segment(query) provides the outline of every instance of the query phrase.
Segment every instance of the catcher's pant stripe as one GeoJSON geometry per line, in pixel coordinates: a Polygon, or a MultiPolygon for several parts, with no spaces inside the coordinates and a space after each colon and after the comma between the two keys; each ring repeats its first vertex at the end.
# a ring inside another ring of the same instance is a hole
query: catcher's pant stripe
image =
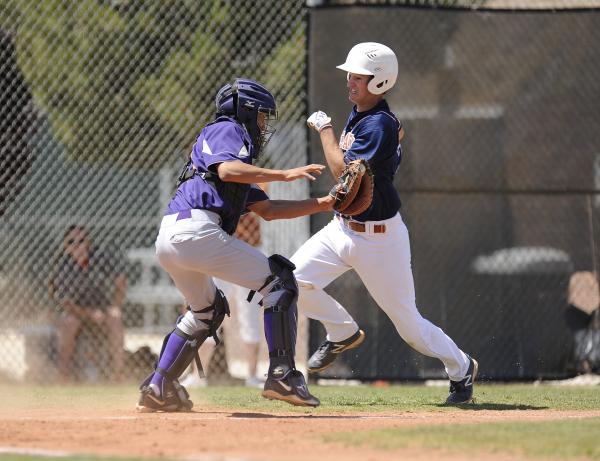
{"type": "Polygon", "coordinates": [[[187,219],[194,221],[209,221],[219,225],[221,224],[221,218],[217,213],[206,210],[196,209],[189,209],[191,210],[186,210],[175,213],[164,215],[161,224],[161,228],[171,226],[175,224],[179,221],[187,219]]]}

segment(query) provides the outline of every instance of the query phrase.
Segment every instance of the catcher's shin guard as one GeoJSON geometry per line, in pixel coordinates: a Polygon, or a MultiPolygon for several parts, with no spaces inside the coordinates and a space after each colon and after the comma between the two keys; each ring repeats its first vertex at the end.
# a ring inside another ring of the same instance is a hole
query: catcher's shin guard
{"type": "Polygon", "coordinates": [[[163,347],[154,373],[158,373],[169,381],[177,380],[184,372],[197,355],[199,348],[209,336],[208,330],[198,332],[193,336],[188,335],[176,327],[173,331],[166,336],[163,342],[163,347]]]}
{"type": "Polygon", "coordinates": [[[137,412],[154,412],[158,411],[173,412],[190,411],[193,405],[186,390],[179,384],[178,379],[197,354],[198,349],[208,336],[208,332],[203,332],[196,337],[192,337],[176,328],[164,338],[162,349],[155,370],[140,384],[140,396],[137,406],[137,412]]]}
{"type": "MultiPolygon", "coordinates": [[[[203,327],[190,336],[177,327],[164,338],[157,365],[153,371],[140,386],[142,395],[152,390],[156,397],[161,398],[168,394],[171,387],[184,388],[177,381],[192,361],[196,360],[199,373],[202,373],[202,365],[199,359],[198,350],[209,336],[214,336],[218,344],[217,331],[224,319],[225,315],[229,315],[229,307],[226,299],[221,290],[217,290],[215,300],[212,305],[199,311],[189,310],[202,321],[196,323],[203,327]]],[[[182,317],[175,323],[180,324],[182,317]]]]}
{"type": "Polygon", "coordinates": [[[216,291],[215,299],[212,306],[211,306],[214,310],[212,320],[208,322],[209,326],[209,336],[213,337],[217,345],[221,342],[217,335],[218,330],[220,326],[224,320],[225,316],[230,316],[229,304],[222,290],[218,289],[216,291]]]}
{"type": "Polygon", "coordinates": [[[264,323],[265,335],[269,350],[270,363],[268,375],[274,378],[283,378],[291,370],[295,369],[295,350],[297,327],[297,309],[298,287],[293,272],[295,266],[287,259],[279,255],[273,255],[268,259],[272,275],[268,278],[260,292],[264,296],[262,302],[264,309],[264,323]]]}
{"type": "MultiPolygon", "coordinates": [[[[224,320],[225,315],[229,315],[229,305],[222,291],[217,288],[213,304],[196,312],[188,307],[194,317],[200,320],[195,324],[200,326],[196,332],[191,335],[186,334],[181,328],[177,327],[165,338],[157,366],[155,371],[169,380],[173,380],[179,378],[192,361],[197,358],[198,369],[202,372],[202,367],[198,357],[198,350],[209,336],[214,336],[216,344],[220,343],[216,332],[224,320]]],[[[176,323],[179,325],[182,319],[176,323]]]]}

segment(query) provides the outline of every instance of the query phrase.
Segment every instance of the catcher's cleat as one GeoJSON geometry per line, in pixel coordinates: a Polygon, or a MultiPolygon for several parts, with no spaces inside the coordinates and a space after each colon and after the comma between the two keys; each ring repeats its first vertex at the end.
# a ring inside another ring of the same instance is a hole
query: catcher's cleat
{"type": "Polygon", "coordinates": [[[354,335],[342,341],[336,342],[324,341],[308,360],[308,373],[314,373],[322,371],[331,366],[339,354],[344,351],[358,347],[365,340],[365,332],[359,329],[354,335]]]}
{"type": "Polygon", "coordinates": [[[470,361],[466,376],[461,381],[450,381],[450,393],[446,401],[446,404],[456,405],[457,404],[465,404],[473,402],[473,386],[478,370],[478,362],[472,358],[468,357],[470,361]]]}
{"type": "Polygon", "coordinates": [[[166,389],[164,395],[161,396],[158,390],[158,386],[151,384],[144,386],[140,389],[141,394],[137,405],[136,410],[141,413],[160,412],[190,412],[194,404],[189,398],[188,391],[175,380],[170,383],[165,385],[166,389]]]}
{"type": "Polygon", "coordinates": [[[284,377],[279,379],[269,376],[266,380],[262,394],[263,397],[270,400],[280,400],[296,406],[302,406],[317,407],[320,403],[319,399],[310,394],[306,382],[302,373],[292,368],[284,377]]]}

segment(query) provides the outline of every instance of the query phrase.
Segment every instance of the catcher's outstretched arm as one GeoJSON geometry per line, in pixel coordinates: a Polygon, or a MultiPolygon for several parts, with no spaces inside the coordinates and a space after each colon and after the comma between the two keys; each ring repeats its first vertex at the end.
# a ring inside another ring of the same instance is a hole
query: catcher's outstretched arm
{"type": "Polygon", "coordinates": [[[287,182],[299,179],[306,179],[313,180],[325,169],[324,165],[315,164],[284,170],[273,170],[243,163],[240,160],[221,162],[217,167],[217,172],[221,180],[225,182],[233,182],[249,184],[264,182],[282,181],[287,182]]]}
{"type": "Polygon", "coordinates": [[[325,212],[333,210],[334,198],[329,195],[324,197],[306,199],[304,200],[265,200],[254,203],[248,206],[249,210],[254,212],[262,218],[268,221],[276,219],[289,219],[314,214],[320,212],[325,212]]]}

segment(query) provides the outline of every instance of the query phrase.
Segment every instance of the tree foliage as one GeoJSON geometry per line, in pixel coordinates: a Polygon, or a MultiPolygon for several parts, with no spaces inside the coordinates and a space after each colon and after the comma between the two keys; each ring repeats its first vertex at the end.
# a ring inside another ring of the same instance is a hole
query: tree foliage
{"type": "MultiPolygon", "coordinates": [[[[19,64],[36,101],[51,122],[55,136],[61,141],[70,157],[80,161],[121,164],[125,166],[154,167],[164,163],[175,152],[187,150],[200,126],[210,120],[214,112],[213,97],[220,86],[238,75],[264,81],[265,71],[273,71],[270,61],[286,54],[286,41],[298,39],[298,4],[274,0],[259,2],[208,0],[201,2],[190,0],[44,0],[1,0],[3,4],[0,26],[11,28],[15,32],[19,64]]],[[[298,68],[294,66],[282,66],[280,61],[276,70],[281,81],[289,81],[298,68]]]]}

